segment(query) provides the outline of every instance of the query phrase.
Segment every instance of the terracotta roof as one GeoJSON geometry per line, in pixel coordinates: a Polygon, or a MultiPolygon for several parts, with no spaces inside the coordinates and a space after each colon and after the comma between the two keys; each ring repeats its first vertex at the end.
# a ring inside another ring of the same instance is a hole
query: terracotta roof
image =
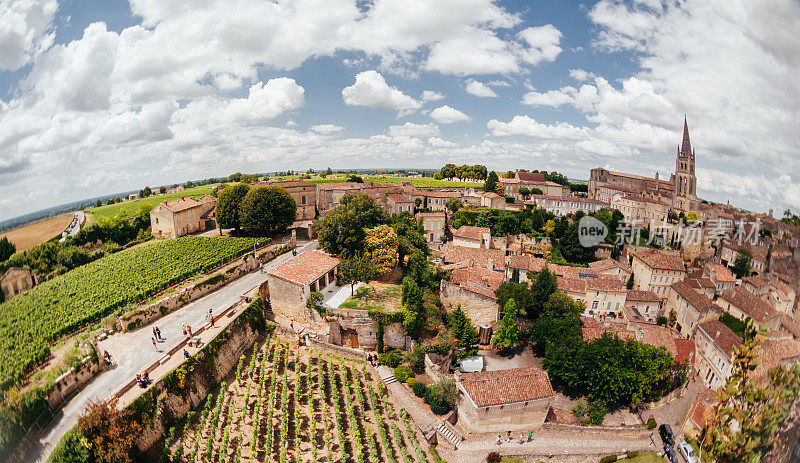
{"type": "Polygon", "coordinates": [[[678,281],[669,286],[684,300],[685,300],[697,310],[701,310],[713,305],[713,301],[704,295],[691,288],[688,284],[682,281],[678,281]]]}
{"type": "Polygon", "coordinates": [[[736,286],[720,294],[720,298],[726,301],[753,318],[757,322],[762,323],[780,315],[771,305],[740,286],[736,286]]]}
{"type": "Polygon", "coordinates": [[[680,254],[674,253],[667,253],[652,249],[648,249],[634,253],[634,257],[638,258],[651,268],[658,269],[678,271],[686,271],[680,254]]]}
{"type": "Polygon", "coordinates": [[[705,265],[711,275],[718,281],[723,282],[736,282],[736,276],[726,267],[720,264],[714,263],[710,263],[705,265]]]}
{"type": "Polygon", "coordinates": [[[627,292],[625,284],[616,278],[585,278],[586,286],[587,290],[599,291],[622,292],[627,292]]]}
{"type": "Polygon", "coordinates": [[[716,389],[706,389],[700,394],[696,398],[691,411],[691,419],[699,428],[703,428],[713,417],[713,406],[718,402],[716,389]]]}
{"type": "Polygon", "coordinates": [[[631,271],[629,266],[618,261],[610,258],[606,258],[601,260],[593,262],[588,263],[589,267],[596,270],[601,271],[608,270],[614,268],[619,268],[629,273],[631,271]]]}
{"type": "Polygon", "coordinates": [[[541,183],[546,181],[545,177],[543,173],[536,173],[520,171],[516,171],[516,176],[520,181],[525,182],[534,182],[541,183]]]}
{"type": "Polygon", "coordinates": [[[676,343],[675,342],[675,332],[669,328],[656,325],[641,323],[631,323],[632,326],[639,331],[638,341],[657,347],[665,347],[668,352],[676,358],[678,352],[676,343]]]}
{"type": "Polygon", "coordinates": [[[732,358],[734,348],[741,344],[741,338],[737,335],[728,327],[718,320],[713,319],[699,324],[698,327],[730,358],[732,358]]]}
{"type": "Polygon", "coordinates": [[[395,194],[391,193],[386,195],[386,198],[396,203],[413,203],[414,201],[413,199],[407,196],[399,194],[395,194]]]}
{"type": "Polygon", "coordinates": [[[787,315],[783,314],[781,323],[784,328],[795,337],[800,337],[800,324],[791,319],[787,315]]]}
{"type": "Polygon", "coordinates": [[[800,359],[800,343],[793,339],[766,339],[762,344],[758,354],[762,361],[753,372],[754,378],[765,378],[769,370],[776,366],[782,365],[785,362],[789,362],[800,359]]]}
{"type": "Polygon", "coordinates": [[[632,331],[627,330],[626,327],[614,324],[608,324],[608,326],[601,324],[591,317],[580,317],[583,323],[582,330],[582,337],[586,342],[602,337],[603,333],[608,333],[613,336],[615,335],[621,339],[625,340],[632,339],[636,340],[636,334],[632,331]]]}
{"type": "Polygon", "coordinates": [[[481,240],[485,234],[490,234],[490,228],[479,227],[464,225],[453,231],[453,236],[456,237],[469,239],[474,240],[481,240]]]}
{"type": "Polygon", "coordinates": [[[192,197],[182,198],[161,203],[163,205],[169,209],[174,213],[182,212],[182,211],[202,206],[203,202],[192,197]]]}
{"type": "Polygon", "coordinates": [[[319,250],[310,250],[302,253],[281,265],[269,271],[270,275],[301,285],[307,285],[334,268],[339,264],[339,259],[330,255],[323,251],[319,250]]]}
{"type": "Polygon", "coordinates": [[[457,192],[451,192],[431,190],[422,190],[420,193],[427,197],[448,198],[456,197],[460,197],[462,195],[457,192]]]}
{"type": "Polygon", "coordinates": [[[628,290],[626,301],[641,302],[661,302],[662,298],[654,293],[650,291],[636,290],[628,290]]]}
{"type": "Polygon", "coordinates": [[[472,373],[465,373],[461,375],[460,382],[469,397],[478,408],[485,407],[511,404],[554,397],[554,393],[547,373],[539,367],[531,366],[522,368],[472,373]]]}
{"type": "Polygon", "coordinates": [[[693,339],[683,339],[679,338],[674,340],[677,351],[675,358],[676,363],[683,365],[695,365],[695,343],[693,339]]]}
{"type": "Polygon", "coordinates": [[[424,213],[418,213],[417,212],[416,217],[421,218],[439,218],[444,219],[446,216],[445,212],[426,212],[424,213]]]}
{"type": "Polygon", "coordinates": [[[566,292],[570,292],[585,293],[586,289],[586,282],[582,279],[577,278],[573,278],[557,277],[557,286],[560,291],[566,292]]]}
{"type": "Polygon", "coordinates": [[[267,186],[279,186],[283,188],[301,187],[312,188],[316,189],[317,184],[300,180],[277,180],[279,181],[262,182],[258,182],[250,185],[252,187],[267,186]]]}
{"type": "Polygon", "coordinates": [[[540,272],[544,268],[547,262],[545,258],[538,258],[531,256],[524,255],[522,256],[515,255],[507,257],[509,267],[513,269],[518,269],[526,271],[540,272]]]}
{"type": "Polygon", "coordinates": [[[449,264],[462,264],[467,267],[476,266],[486,267],[489,263],[490,258],[493,262],[492,266],[496,270],[502,270],[505,265],[505,253],[501,250],[492,249],[474,248],[453,245],[451,241],[443,245],[442,256],[444,263],[449,264]]]}
{"type": "Polygon", "coordinates": [[[503,274],[483,267],[464,268],[454,269],[451,274],[450,282],[462,288],[491,298],[496,299],[495,293],[504,280],[503,274]]]}
{"type": "Polygon", "coordinates": [[[742,283],[748,283],[755,287],[759,287],[763,286],[768,285],[768,282],[757,276],[749,276],[742,278],[742,283]]]}

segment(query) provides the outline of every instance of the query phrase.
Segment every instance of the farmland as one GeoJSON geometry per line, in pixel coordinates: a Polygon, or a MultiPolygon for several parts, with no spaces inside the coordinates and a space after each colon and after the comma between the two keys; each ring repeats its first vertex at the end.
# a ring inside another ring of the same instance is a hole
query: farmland
{"type": "Polygon", "coordinates": [[[6,231],[0,234],[0,238],[7,237],[15,246],[17,252],[21,252],[43,243],[59,235],[70,223],[73,217],[73,213],[68,213],[45,219],[6,231]]]}
{"type": "Polygon", "coordinates": [[[206,270],[245,253],[252,248],[255,239],[217,237],[213,238],[185,237],[175,240],[160,240],[111,255],[77,268],[63,275],[47,281],[0,305],[0,388],[7,388],[38,364],[46,359],[52,342],[106,316],[138,302],[198,272],[206,270]]]}
{"type": "Polygon", "coordinates": [[[224,382],[206,398],[205,404],[169,431],[163,450],[162,461],[183,462],[205,461],[280,462],[358,462],[421,463],[432,461],[417,436],[413,423],[404,410],[391,406],[384,387],[367,369],[363,361],[346,359],[311,350],[299,350],[296,346],[283,343],[275,336],[260,345],[255,344],[249,362],[243,355],[229,383],[224,382]]]}
{"type": "Polygon", "coordinates": [[[86,212],[93,214],[97,217],[113,217],[122,212],[125,217],[132,217],[138,214],[142,206],[154,206],[168,200],[178,199],[182,197],[200,197],[207,194],[211,194],[216,184],[212,184],[188,188],[181,192],[152,196],[131,201],[125,201],[118,203],[87,209],[86,212]]]}

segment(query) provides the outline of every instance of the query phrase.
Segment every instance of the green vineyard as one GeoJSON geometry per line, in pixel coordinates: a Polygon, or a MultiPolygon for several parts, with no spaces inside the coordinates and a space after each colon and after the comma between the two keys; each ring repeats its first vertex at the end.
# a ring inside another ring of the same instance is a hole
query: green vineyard
{"type": "Polygon", "coordinates": [[[296,346],[289,346],[273,336],[260,345],[254,345],[249,363],[242,357],[232,377],[207,396],[204,405],[188,413],[184,421],[168,431],[164,444],[162,462],[238,462],[419,463],[434,461],[421,444],[409,417],[403,409],[395,409],[390,405],[385,387],[367,369],[363,361],[351,360],[311,350],[300,351],[296,346]]]}
{"type": "Polygon", "coordinates": [[[108,256],[75,269],[63,275],[47,281],[0,305],[0,388],[6,389],[25,374],[48,357],[51,342],[102,318],[125,306],[143,301],[150,296],[200,271],[206,270],[252,250],[255,239],[218,237],[211,238],[186,237],[175,240],[159,240],[108,256]]]}

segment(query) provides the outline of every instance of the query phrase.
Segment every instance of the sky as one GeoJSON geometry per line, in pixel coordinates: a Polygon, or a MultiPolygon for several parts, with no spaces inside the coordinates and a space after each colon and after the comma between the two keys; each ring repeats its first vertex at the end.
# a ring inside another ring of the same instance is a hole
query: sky
{"type": "Polygon", "coordinates": [[[112,193],[243,172],[345,168],[437,168],[447,163],[480,164],[502,172],[519,168],[554,170],[585,180],[594,166],[669,179],[686,116],[696,154],[699,197],[761,212],[800,208],[800,3],[793,0],[580,1],[405,0],[0,0],[0,221],[55,205],[112,193]]]}

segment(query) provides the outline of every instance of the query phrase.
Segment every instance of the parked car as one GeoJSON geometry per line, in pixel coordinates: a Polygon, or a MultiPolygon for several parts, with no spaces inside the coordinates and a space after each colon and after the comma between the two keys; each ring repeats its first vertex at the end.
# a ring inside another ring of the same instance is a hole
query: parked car
{"type": "Polygon", "coordinates": [[[479,355],[480,356],[467,357],[456,361],[451,365],[450,370],[453,371],[459,371],[463,373],[479,372],[483,371],[484,365],[484,357],[479,355]]]}
{"type": "Polygon", "coordinates": [[[674,439],[674,435],[671,428],[669,424],[663,424],[659,426],[659,432],[663,442],[665,445],[669,445],[671,448],[675,443],[674,439]]]}
{"type": "Polygon", "coordinates": [[[689,443],[684,441],[678,444],[678,449],[681,454],[686,460],[689,463],[697,463],[698,459],[696,456],[692,447],[689,443]]]}
{"type": "Polygon", "coordinates": [[[676,453],[671,445],[664,445],[664,455],[667,460],[671,463],[678,463],[678,458],[676,453]]]}

